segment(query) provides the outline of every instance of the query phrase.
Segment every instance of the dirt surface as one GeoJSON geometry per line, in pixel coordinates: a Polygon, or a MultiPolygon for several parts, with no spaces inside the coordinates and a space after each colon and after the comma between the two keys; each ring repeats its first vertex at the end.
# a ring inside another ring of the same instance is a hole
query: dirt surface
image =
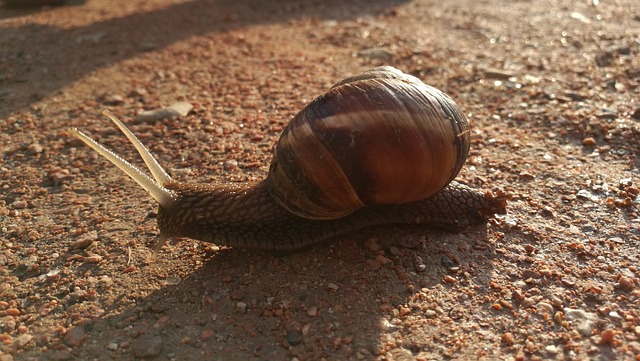
{"type": "Polygon", "coordinates": [[[93,0],[52,8],[13,9],[0,7],[0,197],[0,360],[140,359],[281,360],[352,360],[527,359],[640,360],[639,208],[640,100],[640,10],[636,0],[581,1],[266,1],[93,0]],[[452,95],[468,114],[473,128],[471,155],[458,180],[481,189],[506,191],[511,197],[507,215],[455,234],[414,227],[381,227],[345,236],[295,254],[275,254],[220,247],[186,239],[173,240],[154,258],[149,246],[156,240],[155,203],[143,190],[65,131],[76,125],[140,166],[134,149],[99,112],[107,108],[125,121],[176,179],[202,182],[259,180],[265,177],[273,145],[286,122],[304,105],[344,77],[384,63],[395,66],[452,95]],[[180,101],[194,105],[188,116],[148,123],[135,121],[136,114],[180,101]]]}

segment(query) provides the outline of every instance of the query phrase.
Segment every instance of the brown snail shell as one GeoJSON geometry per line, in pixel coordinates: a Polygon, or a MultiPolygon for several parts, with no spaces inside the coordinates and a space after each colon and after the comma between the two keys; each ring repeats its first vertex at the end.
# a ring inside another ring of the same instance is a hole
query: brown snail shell
{"type": "Polygon", "coordinates": [[[310,219],[333,219],[345,216],[361,208],[374,205],[401,204],[428,198],[443,188],[455,178],[465,161],[469,150],[469,129],[467,120],[453,100],[442,92],[392,67],[379,67],[339,82],[327,92],[314,100],[295,116],[285,128],[276,146],[267,181],[267,188],[278,203],[294,214],[310,219]]]}

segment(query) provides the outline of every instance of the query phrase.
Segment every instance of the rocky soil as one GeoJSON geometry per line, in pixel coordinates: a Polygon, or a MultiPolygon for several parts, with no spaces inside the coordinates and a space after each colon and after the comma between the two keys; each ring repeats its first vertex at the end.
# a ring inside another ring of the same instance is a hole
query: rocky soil
{"type": "Polygon", "coordinates": [[[91,0],[54,7],[0,9],[0,360],[203,360],[640,360],[640,38],[640,8],[635,0],[404,1],[222,0],[91,0]],[[125,121],[176,179],[201,182],[261,180],[266,174],[273,145],[287,122],[304,105],[344,77],[383,64],[395,66],[450,94],[467,111],[472,127],[472,152],[458,180],[481,189],[506,192],[510,198],[507,214],[455,234],[418,227],[380,227],[341,237],[298,253],[277,254],[221,247],[187,239],[174,239],[155,256],[150,248],[156,238],[156,203],[131,180],[69,134],[68,127],[78,127],[140,165],[134,149],[100,113],[106,108],[125,121]],[[139,112],[159,109],[182,101],[183,116],[140,119],[139,112]]]}

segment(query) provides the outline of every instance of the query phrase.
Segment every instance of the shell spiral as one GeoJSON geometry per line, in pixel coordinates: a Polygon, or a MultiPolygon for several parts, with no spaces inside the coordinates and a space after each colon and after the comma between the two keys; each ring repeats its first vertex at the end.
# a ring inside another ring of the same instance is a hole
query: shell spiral
{"type": "Polygon", "coordinates": [[[276,145],[266,184],[269,192],[276,202],[296,215],[311,219],[335,219],[349,214],[365,206],[408,203],[428,198],[445,187],[458,174],[466,159],[469,149],[469,128],[467,120],[455,102],[443,92],[425,84],[417,78],[390,67],[379,67],[341,81],[300,111],[286,127],[276,145]]]}

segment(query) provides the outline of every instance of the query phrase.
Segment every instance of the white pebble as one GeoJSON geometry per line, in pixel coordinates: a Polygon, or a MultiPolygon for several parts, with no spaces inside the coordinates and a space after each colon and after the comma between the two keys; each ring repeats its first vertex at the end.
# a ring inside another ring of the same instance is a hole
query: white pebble
{"type": "Polygon", "coordinates": [[[554,355],[558,353],[558,348],[554,345],[550,345],[545,347],[545,351],[550,354],[554,355]]]}

